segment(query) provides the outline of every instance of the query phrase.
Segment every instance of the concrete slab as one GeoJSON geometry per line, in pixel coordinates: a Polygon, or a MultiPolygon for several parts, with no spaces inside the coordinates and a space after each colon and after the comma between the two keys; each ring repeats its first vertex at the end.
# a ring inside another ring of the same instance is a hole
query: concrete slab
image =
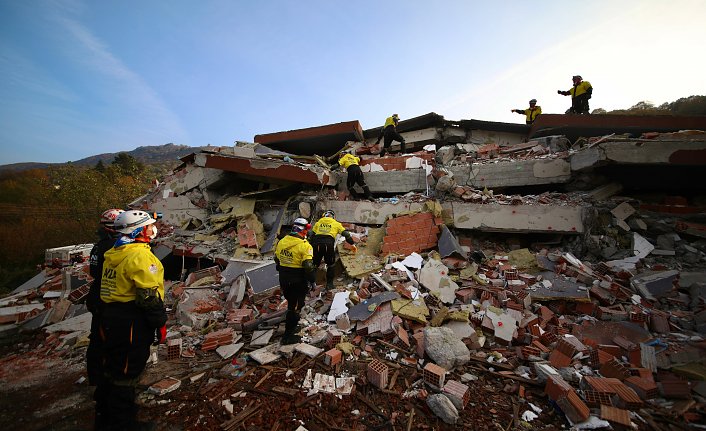
{"type": "Polygon", "coordinates": [[[92,313],[85,313],[80,315],[46,327],[43,329],[48,332],[65,332],[86,331],[90,331],[90,326],[92,317],[92,313]]]}
{"type": "Polygon", "coordinates": [[[359,224],[371,224],[382,225],[389,218],[405,212],[418,212],[424,209],[424,202],[400,202],[396,204],[382,202],[348,201],[324,200],[320,207],[335,210],[336,218],[339,222],[359,224]]]}
{"type": "Polygon", "coordinates": [[[305,355],[311,358],[314,358],[324,351],[322,349],[308,344],[302,343],[296,344],[295,351],[296,351],[305,355]]]}
{"type": "Polygon", "coordinates": [[[278,360],[281,358],[281,354],[278,351],[280,347],[279,343],[275,343],[264,347],[249,353],[249,357],[256,361],[261,365],[264,365],[278,360]]]}
{"type": "MultiPolygon", "coordinates": [[[[373,193],[395,193],[400,194],[407,193],[411,191],[425,191],[427,187],[427,181],[425,169],[414,169],[398,171],[388,171],[368,172],[363,174],[367,185],[373,193]]],[[[347,174],[343,174],[338,182],[338,189],[345,189],[347,178],[347,174]]],[[[339,221],[338,213],[336,212],[339,221]]]]}
{"type": "Polygon", "coordinates": [[[349,309],[347,313],[349,317],[350,321],[358,321],[368,319],[376,310],[380,304],[397,299],[401,296],[396,292],[384,292],[362,301],[349,309]]]}
{"type": "Polygon", "coordinates": [[[248,279],[249,284],[255,294],[264,292],[265,291],[279,286],[279,274],[276,269],[276,265],[274,261],[268,261],[262,265],[252,269],[246,270],[245,274],[248,279]]]}
{"type": "Polygon", "coordinates": [[[162,213],[165,222],[175,226],[181,226],[194,218],[202,222],[208,219],[208,212],[204,209],[200,208],[193,204],[187,196],[173,196],[163,200],[159,200],[153,203],[151,209],[162,213]]]}
{"type": "Polygon", "coordinates": [[[45,268],[43,270],[30,279],[12,291],[11,293],[17,293],[38,288],[48,280],[54,277],[52,276],[48,276],[45,268]]]}
{"type": "Polygon", "coordinates": [[[443,202],[442,207],[453,219],[454,227],[461,229],[475,229],[484,231],[507,232],[546,232],[583,233],[584,229],[583,220],[583,207],[577,206],[542,205],[518,205],[478,204],[455,202],[443,202]]]}
{"type": "Polygon", "coordinates": [[[267,330],[255,330],[252,335],[250,346],[263,346],[268,344],[274,333],[274,329],[267,330]]]}
{"type": "Polygon", "coordinates": [[[469,186],[482,189],[484,187],[492,188],[565,183],[571,179],[571,166],[568,161],[560,158],[550,159],[510,160],[493,163],[474,163],[469,166],[452,166],[450,170],[460,185],[469,186]]]}
{"type": "Polygon", "coordinates": [[[546,271],[541,273],[544,279],[552,284],[547,286],[541,283],[531,288],[530,295],[532,302],[550,300],[566,300],[580,302],[590,302],[590,298],[587,286],[582,286],[567,279],[557,274],[546,271]]]}

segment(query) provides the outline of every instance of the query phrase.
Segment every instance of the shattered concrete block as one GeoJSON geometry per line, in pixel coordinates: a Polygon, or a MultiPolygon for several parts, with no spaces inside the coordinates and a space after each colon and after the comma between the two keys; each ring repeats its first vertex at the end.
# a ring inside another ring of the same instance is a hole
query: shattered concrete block
{"type": "Polygon", "coordinates": [[[305,355],[311,358],[318,356],[319,354],[323,352],[323,349],[307,344],[303,343],[298,343],[295,348],[296,351],[305,355]]]}
{"type": "Polygon", "coordinates": [[[425,350],[427,354],[434,362],[447,369],[450,369],[456,366],[462,365],[470,361],[470,352],[468,348],[454,333],[451,329],[442,327],[438,328],[430,327],[424,329],[425,350]]]}
{"type": "Polygon", "coordinates": [[[454,424],[458,421],[459,417],[458,411],[448,397],[443,394],[434,394],[427,397],[427,404],[432,411],[447,424],[454,424]]]}

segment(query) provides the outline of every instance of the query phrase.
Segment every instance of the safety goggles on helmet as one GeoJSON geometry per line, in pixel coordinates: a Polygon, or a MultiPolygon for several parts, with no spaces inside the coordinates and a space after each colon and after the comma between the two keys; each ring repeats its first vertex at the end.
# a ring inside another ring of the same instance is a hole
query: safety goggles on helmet
{"type": "Polygon", "coordinates": [[[327,210],[323,212],[323,217],[329,217],[334,218],[335,216],[335,214],[333,210],[327,210]]]}

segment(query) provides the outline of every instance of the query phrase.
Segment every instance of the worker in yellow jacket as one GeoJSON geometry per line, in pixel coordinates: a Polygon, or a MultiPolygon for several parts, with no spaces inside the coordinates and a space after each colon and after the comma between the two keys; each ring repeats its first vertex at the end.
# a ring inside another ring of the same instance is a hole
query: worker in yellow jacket
{"type": "Polygon", "coordinates": [[[356,184],[361,186],[364,192],[363,196],[365,199],[372,200],[372,195],[369,188],[365,182],[363,173],[359,165],[360,158],[351,154],[349,150],[344,150],[337,164],[347,170],[347,188],[354,199],[359,199],[360,195],[354,188],[356,184]]]}
{"type": "Polygon", "coordinates": [[[542,112],[541,107],[536,105],[537,101],[536,99],[531,99],[529,102],[529,108],[524,110],[520,109],[513,109],[512,112],[526,116],[526,124],[531,125],[535,120],[542,112]]]}
{"type": "Polygon", "coordinates": [[[296,333],[301,311],[304,305],[309,288],[315,285],[316,268],[313,263],[313,248],[307,240],[307,233],[311,226],[305,218],[296,218],[293,223],[290,234],[279,240],[275,249],[274,258],[279,275],[280,287],[285,298],[288,302],[288,308],[285,320],[285,332],[281,344],[293,344],[298,343],[302,340],[296,333]]]}
{"type": "Polygon", "coordinates": [[[156,220],[144,211],[128,210],[118,215],[114,222],[114,229],[121,234],[114,247],[105,252],[101,283],[100,298],[104,304],[100,324],[100,331],[103,337],[104,368],[106,373],[106,385],[95,390],[107,407],[104,412],[107,429],[126,430],[141,429],[136,419],[135,390],[138,378],[144,369],[150,353],[150,344],[163,343],[166,337],[166,315],[164,307],[164,269],[158,258],[151,251],[149,242],[157,236],[156,220]]]}
{"type": "Polygon", "coordinates": [[[342,224],[335,219],[335,214],[333,210],[326,210],[318,221],[314,225],[309,235],[311,243],[313,247],[313,264],[317,269],[323,259],[326,265],[326,289],[334,289],[335,267],[335,245],[336,239],[340,234],[353,247],[353,251],[356,252],[357,248],[351,234],[344,228],[342,224]]]}
{"type": "Polygon", "coordinates": [[[376,143],[377,146],[384,136],[383,147],[379,155],[383,157],[388,149],[395,140],[400,142],[401,148],[400,152],[401,154],[405,153],[405,139],[398,133],[396,128],[399,122],[399,118],[398,114],[394,114],[387,118],[379,133],[376,143]]]}
{"type": "Polygon", "coordinates": [[[587,81],[583,81],[580,75],[572,76],[573,87],[566,91],[558,90],[558,94],[568,96],[570,95],[572,99],[572,105],[566,113],[583,114],[589,114],[589,100],[592,96],[592,85],[587,81]]]}

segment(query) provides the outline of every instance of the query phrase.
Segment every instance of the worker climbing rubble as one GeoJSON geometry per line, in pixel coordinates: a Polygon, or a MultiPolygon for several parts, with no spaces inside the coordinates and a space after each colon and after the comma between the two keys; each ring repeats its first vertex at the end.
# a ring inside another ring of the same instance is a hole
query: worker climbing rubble
{"type": "Polygon", "coordinates": [[[376,143],[377,146],[384,137],[383,148],[380,153],[381,158],[386,152],[391,145],[393,141],[399,141],[401,146],[400,152],[401,154],[405,153],[405,139],[398,133],[396,128],[399,122],[399,118],[398,114],[394,114],[387,118],[379,133],[376,143]]]}
{"type": "Polygon", "coordinates": [[[295,344],[301,342],[301,337],[296,334],[301,311],[305,303],[305,299],[309,289],[315,284],[316,267],[313,262],[313,248],[307,240],[307,233],[311,226],[305,218],[296,218],[293,223],[290,233],[279,241],[276,247],[274,259],[276,264],[276,268],[279,273],[279,282],[284,296],[288,303],[288,307],[285,320],[285,332],[282,339],[282,344],[295,344]]]}
{"type": "Polygon", "coordinates": [[[323,215],[314,225],[310,233],[310,241],[313,247],[313,260],[314,266],[318,268],[322,260],[326,265],[326,289],[334,289],[334,284],[335,270],[334,266],[335,262],[335,248],[336,238],[341,234],[356,253],[357,248],[351,234],[344,228],[342,224],[335,219],[335,214],[333,210],[325,210],[323,215]]]}

